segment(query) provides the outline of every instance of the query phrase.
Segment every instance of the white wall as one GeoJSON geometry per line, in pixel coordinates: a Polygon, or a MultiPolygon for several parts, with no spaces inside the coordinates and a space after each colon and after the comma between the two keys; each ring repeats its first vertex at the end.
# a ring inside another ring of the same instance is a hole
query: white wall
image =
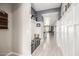
{"type": "Polygon", "coordinates": [[[21,4],[15,4],[14,6],[13,4],[12,14],[13,18],[12,22],[13,26],[12,31],[13,29],[13,33],[12,37],[13,35],[12,39],[13,37],[12,42],[12,51],[18,53],[20,52],[21,54],[21,49],[20,51],[22,44],[21,45],[22,39],[22,15],[21,17],[22,12],[21,8],[21,4]]]}
{"type": "Polygon", "coordinates": [[[78,37],[79,33],[79,4],[72,4],[72,5],[63,16],[58,22],[57,20],[56,27],[56,38],[58,46],[62,48],[63,54],[64,55],[70,56],[75,55],[79,55],[79,35],[78,37]]]}
{"type": "Polygon", "coordinates": [[[5,4],[7,3],[3,4],[0,4],[0,9],[1,9],[6,12],[8,13],[8,29],[0,29],[0,53],[5,53],[11,51],[11,47],[12,43],[11,45],[12,35],[12,15],[11,8],[11,4],[5,4]]]}
{"type": "Polygon", "coordinates": [[[32,18],[31,25],[32,29],[31,30],[31,35],[32,33],[31,37],[32,35],[31,40],[35,39],[34,38],[34,34],[37,34],[35,33],[36,29],[36,21],[33,19],[32,18]]]}
{"type": "Polygon", "coordinates": [[[30,10],[31,6],[29,3],[25,3],[27,4],[14,4],[13,7],[13,12],[12,10],[13,14],[13,36],[12,45],[13,51],[24,55],[30,55],[31,53],[31,18],[30,20],[31,16],[31,10],[30,12],[31,8],[30,10]]]}

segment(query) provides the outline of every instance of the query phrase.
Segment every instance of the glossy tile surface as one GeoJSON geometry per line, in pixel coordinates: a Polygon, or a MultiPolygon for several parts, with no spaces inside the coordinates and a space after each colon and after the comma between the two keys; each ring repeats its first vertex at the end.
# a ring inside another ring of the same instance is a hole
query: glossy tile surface
{"type": "Polygon", "coordinates": [[[45,40],[43,42],[34,52],[32,55],[35,56],[62,56],[63,55],[62,52],[61,48],[57,46],[56,40],[55,39],[53,35],[51,34],[47,34],[47,37],[49,37],[45,40]]]}

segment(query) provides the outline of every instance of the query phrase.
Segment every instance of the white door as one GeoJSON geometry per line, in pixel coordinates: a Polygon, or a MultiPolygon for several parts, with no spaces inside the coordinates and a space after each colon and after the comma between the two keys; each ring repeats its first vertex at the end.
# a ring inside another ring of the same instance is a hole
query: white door
{"type": "Polygon", "coordinates": [[[75,55],[78,56],[79,56],[79,25],[76,25],[76,37],[75,41],[76,39],[75,46],[75,55]]]}

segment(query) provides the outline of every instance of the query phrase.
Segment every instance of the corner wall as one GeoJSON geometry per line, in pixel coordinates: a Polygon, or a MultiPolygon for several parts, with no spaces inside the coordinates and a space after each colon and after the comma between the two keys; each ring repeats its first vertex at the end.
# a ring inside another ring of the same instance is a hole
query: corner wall
{"type": "Polygon", "coordinates": [[[23,4],[14,4],[13,7],[13,12],[12,10],[13,14],[13,37],[12,44],[13,52],[19,53],[25,55],[31,55],[31,18],[30,20],[31,16],[31,8],[30,10],[31,6],[30,3],[25,3],[27,4],[21,3],[23,4]]]}

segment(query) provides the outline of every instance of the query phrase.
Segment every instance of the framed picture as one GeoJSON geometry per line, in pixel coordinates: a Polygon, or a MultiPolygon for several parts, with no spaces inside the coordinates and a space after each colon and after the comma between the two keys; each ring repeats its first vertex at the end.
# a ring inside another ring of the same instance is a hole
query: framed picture
{"type": "Polygon", "coordinates": [[[72,3],[67,3],[65,6],[65,11],[67,11],[71,4],[72,3]]]}
{"type": "Polygon", "coordinates": [[[0,11],[0,29],[8,29],[8,15],[5,11],[1,10],[0,11]]]}
{"type": "Polygon", "coordinates": [[[42,24],[38,23],[37,22],[36,27],[40,27],[41,25],[42,24]]]}

